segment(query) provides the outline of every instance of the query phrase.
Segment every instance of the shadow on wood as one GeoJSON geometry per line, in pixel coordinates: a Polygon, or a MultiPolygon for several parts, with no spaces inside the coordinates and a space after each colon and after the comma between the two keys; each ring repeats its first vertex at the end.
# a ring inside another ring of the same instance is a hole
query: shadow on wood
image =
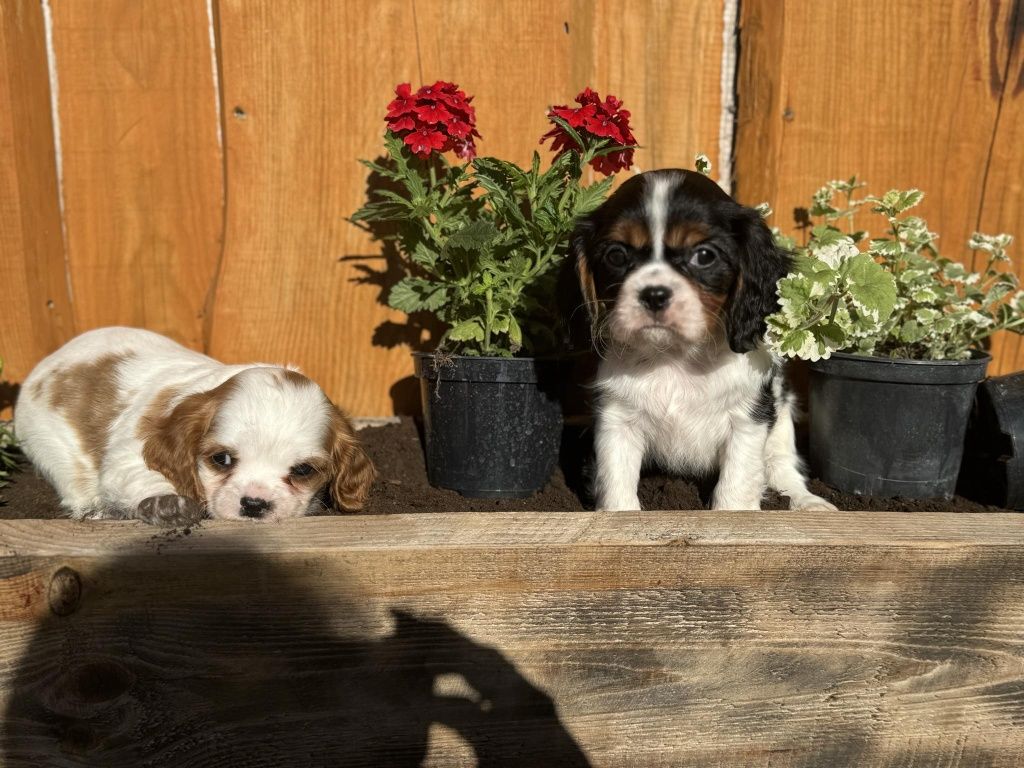
{"type": "Polygon", "coordinates": [[[589,761],[560,722],[551,698],[526,680],[500,652],[473,642],[443,621],[420,618],[404,611],[370,611],[356,589],[333,583],[329,591],[314,589],[316,580],[253,552],[235,552],[222,557],[162,557],[157,553],[128,552],[93,571],[63,566],[53,574],[48,587],[49,616],[39,625],[19,663],[3,724],[3,765],[98,766],[420,766],[428,753],[432,723],[456,731],[481,766],[531,765],[587,766],[589,761]]]}
{"type": "Polygon", "coordinates": [[[252,527],[213,520],[188,535],[159,533],[135,523],[76,523],[68,520],[0,521],[0,714],[4,766],[177,766],[259,768],[266,766],[584,766],[626,768],[693,766],[1020,768],[1024,754],[1024,514],[746,512],[692,511],[619,513],[468,513],[318,517],[252,527]]]}

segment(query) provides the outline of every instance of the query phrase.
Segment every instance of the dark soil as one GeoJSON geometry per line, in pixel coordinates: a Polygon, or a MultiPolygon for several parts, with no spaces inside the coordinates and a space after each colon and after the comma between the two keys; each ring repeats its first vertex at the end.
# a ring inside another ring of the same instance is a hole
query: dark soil
{"type": "MultiPolygon", "coordinates": [[[[578,430],[568,430],[563,462],[567,472],[558,467],[544,491],[528,499],[486,500],[465,498],[454,492],[431,487],[428,483],[419,435],[413,421],[404,418],[401,423],[364,429],[358,434],[380,473],[364,512],[368,514],[507,510],[568,511],[586,509],[589,505],[585,481],[579,476],[586,452],[578,430]]],[[[53,518],[63,516],[51,487],[26,465],[23,471],[15,474],[9,486],[0,489],[0,518],[53,518]]],[[[837,492],[817,481],[812,481],[811,489],[843,510],[864,510],[982,512],[1005,511],[957,496],[950,500],[920,500],[861,497],[837,492]]],[[[645,509],[688,510],[706,508],[711,485],[709,481],[699,482],[652,473],[641,481],[640,499],[645,509]]],[[[786,509],[788,500],[770,492],[764,503],[764,509],[786,509]]]]}

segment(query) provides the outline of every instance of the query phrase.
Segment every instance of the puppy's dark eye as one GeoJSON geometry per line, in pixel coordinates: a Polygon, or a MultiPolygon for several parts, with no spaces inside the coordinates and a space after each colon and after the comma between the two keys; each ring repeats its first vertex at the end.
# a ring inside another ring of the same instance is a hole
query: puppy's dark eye
{"type": "Polygon", "coordinates": [[[229,452],[223,451],[210,456],[210,461],[217,466],[224,468],[232,467],[235,462],[235,459],[229,452]]]}
{"type": "Polygon", "coordinates": [[[628,260],[628,254],[625,246],[618,244],[613,244],[606,249],[604,256],[606,262],[610,267],[619,268],[625,265],[628,260]]]}
{"type": "Polygon", "coordinates": [[[689,261],[690,264],[697,267],[707,267],[714,263],[718,257],[714,251],[706,247],[699,247],[694,250],[689,261]]]}
{"type": "Polygon", "coordinates": [[[290,470],[290,474],[297,477],[305,477],[310,475],[316,470],[312,465],[305,463],[294,465],[290,470]]]}

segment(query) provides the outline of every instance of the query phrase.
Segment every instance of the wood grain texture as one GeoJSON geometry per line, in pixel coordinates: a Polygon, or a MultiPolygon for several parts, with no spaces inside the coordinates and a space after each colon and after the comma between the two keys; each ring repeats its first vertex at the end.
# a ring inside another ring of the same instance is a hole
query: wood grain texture
{"type": "Polygon", "coordinates": [[[379,248],[345,219],[366,197],[366,172],[355,160],[375,157],[382,151],[383,115],[397,82],[418,80],[414,16],[411,2],[335,3],[324,0],[294,4],[224,0],[219,7],[226,129],[228,210],[224,259],[215,297],[210,353],[228,361],[261,360],[296,363],[352,414],[375,415],[392,413],[389,389],[396,379],[412,372],[407,348],[373,346],[374,328],[386,320],[404,317],[379,305],[380,287],[354,282],[363,274],[349,257],[379,254],[379,248]]]}
{"type": "Polygon", "coordinates": [[[714,513],[631,513],[417,515],[305,519],[276,525],[211,524],[184,532],[160,533],[136,524],[15,521],[0,522],[0,694],[3,765],[99,766],[454,765],[727,766],[1017,766],[1024,760],[1024,518],[1018,515],[714,513]]]}
{"type": "Polygon", "coordinates": [[[633,115],[634,132],[643,148],[636,153],[637,170],[677,167],[691,169],[697,152],[707,154],[717,170],[719,163],[719,131],[722,108],[721,78],[724,0],[692,0],[688,2],[601,0],[574,0],[570,31],[580,28],[579,37],[573,40],[573,93],[589,84],[602,92],[609,91],[622,98],[633,115]]]}
{"type": "Polygon", "coordinates": [[[76,328],[80,331],[104,325],[133,325],[161,332],[193,348],[202,349],[202,310],[219,258],[223,217],[222,159],[218,136],[217,102],[210,45],[210,27],[205,0],[166,3],[161,0],[80,0],[52,3],[54,47],[60,91],[59,110],[62,136],[66,225],[76,328]]]}
{"type": "MultiPolygon", "coordinates": [[[[1017,2],[1015,6],[1016,15],[1003,31],[997,30],[1000,47],[994,51],[993,60],[998,84],[999,106],[995,130],[986,167],[984,194],[979,206],[978,229],[985,232],[1010,232],[1016,239],[1011,249],[1016,273],[1024,279],[1024,4],[1017,2]],[[998,73],[998,64],[1005,59],[1007,65],[1003,73],[998,73]]],[[[995,361],[990,374],[1005,373],[1024,369],[1024,340],[1020,334],[1002,333],[994,337],[992,350],[995,361]]]]}
{"type": "MultiPolygon", "coordinates": [[[[3,287],[3,308],[0,314],[0,356],[5,359],[4,380],[20,381],[37,361],[74,335],[64,258],[44,26],[41,5],[30,0],[10,0],[0,4],[0,188],[0,283],[3,287]]],[[[8,416],[14,390],[0,383],[0,418],[8,416]]]]}
{"type": "Polygon", "coordinates": [[[210,352],[230,360],[260,359],[296,362],[350,412],[367,416],[414,411],[419,398],[411,381],[410,348],[421,344],[420,330],[408,328],[403,315],[383,308],[380,281],[389,279],[378,245],[343,219],[366,199],[366,173],[354,160],[380,154],[384,109],[396,83],[453,80],[476,97],[482,152],[526,162],[546,129],[545,110],[551,104],[568,102],[585,84],[620,96],[633,113],[637,134],[648,149],[638,154],[641,165],[688,164],[699,148],[716,155],[718,128],[718,77],[721,55],[721,2],[663,3],[602,2],[491,2],[408,0],[368,4],[312,2],[299,5],[223,0],[219,11],[227,127],[228,220],[225,259],[215,298],[210,352]],[[677,77],[687,82],[688,98],[679,98],[677,77]]]}
{"type": "MultiPolygon", "coordinates": [[[[1021,155],[1018,124],[1011,115],[1020,108],[1004,85],[1014,34],[1019,35],[1019,3],[915,0],[894,5],[878,0],[840,4],[795,0],[753,0],[742,3],[736,184],[738,199],[751,204],[769,200],[775,210],[774,223],[789,233],[796,230],[795,209],[809,206],[811,194],[826,181],[856,174],[880,194],[893,187],[919,187],[927,193],[919,212],[940,235],[943,254],[969,263],[968,238],[977,227],[984,193],[986,209],[1004,197],[1018,197],[1021,155]]],[[[981,215],[982,227],[988,219],[1013,232],[1024,233],[1024,216],[1013,202],[1001,214],[981,215]]],[[[996,362],[995,370],[1018,368],[1014,352],[1009,360],[996,362]]],[[[877,231],[881,226],[876,220],[862,222],[877,231]]]]}

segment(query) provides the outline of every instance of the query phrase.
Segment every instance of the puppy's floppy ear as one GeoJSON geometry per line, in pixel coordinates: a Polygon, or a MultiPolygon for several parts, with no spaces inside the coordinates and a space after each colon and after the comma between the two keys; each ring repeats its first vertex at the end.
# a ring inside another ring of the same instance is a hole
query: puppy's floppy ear
{"type": "Polygon", "coordinates": [[[736,353],[749,352],[757,347],[766,332],[765,318],[778,310],[777,283],[791,268],[791,255],[775,244],[773,235],[756,210],[742,207],[733,222],[734,234],[739,247],[739,271],[730,295],[726,321],[727,334],[730,347],[736,353]]]}
{"type": "Polygon", "coordinates": [[[209,429],[220,404],[236,386],[231,378],[213,390],[192,394],[184,398],[170,411],[169,404],[177,394],[171,389],[160,393],[140,421],[138,435],[143,444],[143,456],[147,467],[160,473],[174,486],[177,494],[200,502],[205,501],[205,494],[198,473],[201,443],[209,429]]]}
{"type": "Polygon", "coordinates": [[[341,511],[357,511],[362,508],[377,474],[373,465],[356,438],[354,430],[348,418],[336,407],[332,405],[331,432],[331,471],[330,490],[333,503],[341,511]]]}
{"type": "Polygon", "coordinates": [[[579,220],[571,236],[568,256],[563,263],[559,277],[558,295],[561,314],[568,334],[571,348],[588,349],[591,344],[591,330],[598,318],[600,305],[597,299],[596,288],[587,256],[596,228],[593,218],[588,217],[579,220]]]}

